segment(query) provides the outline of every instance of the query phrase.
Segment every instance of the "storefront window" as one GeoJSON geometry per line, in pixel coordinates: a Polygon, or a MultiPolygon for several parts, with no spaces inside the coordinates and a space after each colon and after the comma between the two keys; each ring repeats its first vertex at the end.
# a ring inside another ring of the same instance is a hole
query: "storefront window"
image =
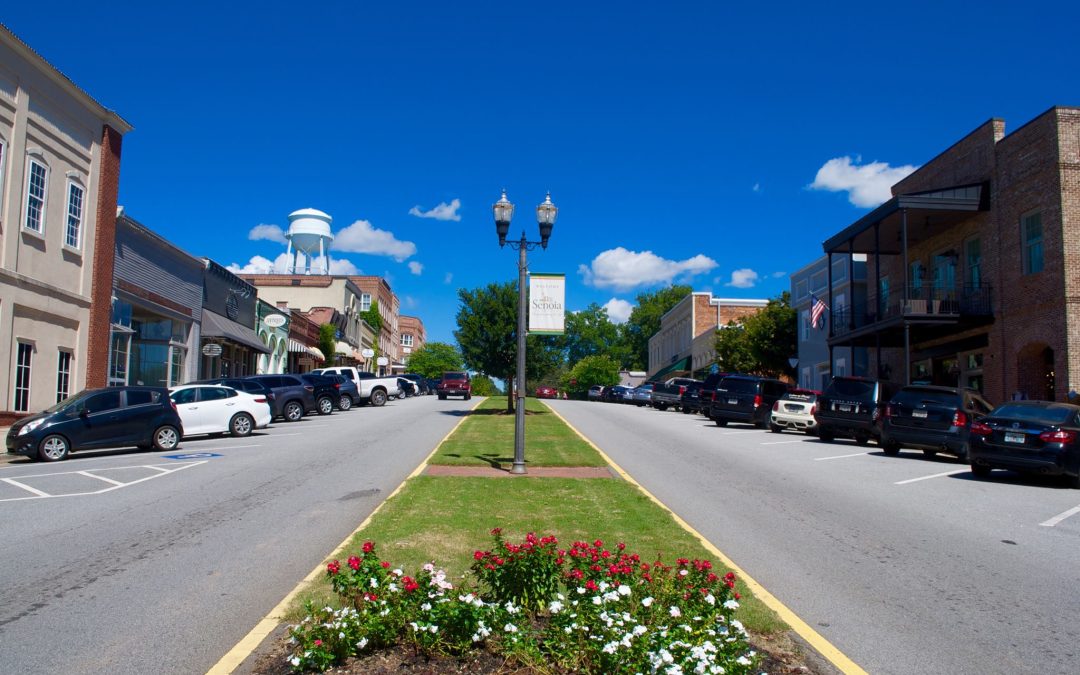
{"type": "Polygon", "coordinates": [[[129,363],[130,333],[114,331],[111,338],[109,375],[108,382],[109,386],[119,386],[127,384],[127,378],[129,363]]]}
{"type": "Polygon", "coordinates": [[[171,356],[169,380],[169,386],[172,386],[183,383],[184,377],[184,366],[186,354],[186,348],[174,345],[171,348],[171,356]]]}

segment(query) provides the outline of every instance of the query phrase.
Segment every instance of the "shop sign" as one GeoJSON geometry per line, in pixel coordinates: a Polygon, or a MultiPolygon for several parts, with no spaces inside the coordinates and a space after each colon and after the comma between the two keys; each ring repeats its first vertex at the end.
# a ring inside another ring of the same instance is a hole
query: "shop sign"
{"type": "Polygon", "coordinates": [[[220,356],[222,352],[222,345],[215,343],[206,343],[202,348],[202,354],[206,356],[213,357],[220,356]]]}
{"type": "Polygon", "coordinates": [[[286,322],[286,316],[279,314],[271,314],[264,317],[263,321],[266,326],[272,328],[276,328],[284,326],[286,322]]]}
{"type": "Polygon", "coordinates": [[[378,357],[376,364],[380,366],[385,366],[389,364],[389,359],[386,357],[378,357]]]}
{"type": "Polygon", "coordinates": [[[375,353],[373,349],[369,348],[366,348],[361,351],[361,355],[366,359],[374,357],[375,353]]]}

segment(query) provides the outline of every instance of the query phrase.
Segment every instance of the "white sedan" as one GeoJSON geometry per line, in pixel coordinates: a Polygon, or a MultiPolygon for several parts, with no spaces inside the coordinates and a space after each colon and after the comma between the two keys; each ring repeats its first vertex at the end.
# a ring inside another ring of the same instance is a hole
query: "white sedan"
{"type": "Polygon", "coordinates": [[[256,428],[264,428],[270,424],[272,417],[271,408],[265,396],[255,395],[219,385],[196,385],[178,386],[170,389],[170,397],[176,407],[183,424],[184,436],[219,433],[229,433],[235,436],[247,436],[256,428]]]}

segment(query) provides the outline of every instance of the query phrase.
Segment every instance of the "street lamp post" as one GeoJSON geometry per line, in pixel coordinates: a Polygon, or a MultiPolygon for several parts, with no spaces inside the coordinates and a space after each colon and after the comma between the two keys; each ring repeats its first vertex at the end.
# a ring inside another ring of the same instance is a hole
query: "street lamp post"
{"type": "Polygon", "coordinates": [[[522,475],[527,473],[524,455],[525,429],[525,415],[524,406],[526,393],[525,376],[526,354],[526,284],[527,261],[526,252],[539,246],[546,250],[558,210],[551,201],[549,192],[544,202],[537,206],[537,218],[541,239],[538,243],[527,241],[524,230],[519,241],[506,241],[515,206],[508,199],[504,189],[500,200],[493,205],[493,210],[500,247],[508,245],[519,252],[518,275],[519,286],[517,344],[515,432],[514,461],[510,473],[522,475]]]}

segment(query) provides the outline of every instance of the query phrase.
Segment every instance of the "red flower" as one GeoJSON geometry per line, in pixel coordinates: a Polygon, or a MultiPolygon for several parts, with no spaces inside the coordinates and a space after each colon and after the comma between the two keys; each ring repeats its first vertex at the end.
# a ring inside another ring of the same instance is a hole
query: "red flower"
{"type": "Polygon", "coordinates": [[[591,591],[595,591],[598,590],[598,585],[591,579],[586,582],[586,588],[591,591]]]}
{"type": "Polygon", "coordinates": [[[321,646],[323,644],[321,640],[320,639],[316,639],[313,644],[317,647],[321,646]]]}
{"type": "Polygon", "coordinates": [[[366,541],[363,545],[362,549],[365,554],[374,552],[374,543],[370,541],[366,541]]]}
{"type": "Polygon", "coordinates": [[[738,600],[741,599],[741,595],[737,592],[733,593],[734,599],[738,600]]]}
{"type": "Polygon", "coordinates": [[[478,550],[474,552],[474,558],[475,560],[479,560],[483,559],[484,555],[485,554],[481,551],[478,550]]]}
{"type": "Polygon", "coordinates": [[[387,569],[391,568],[390,567],[390,563],[386,561],[384,561],[380,563],[382,568],[387,569]]]}
{"type": "Polygon", "coordinates": [[[498,536],[502,533],[502,529],[497,527],[498,528],[493,528],[490,533],[493,536],[498,536]]]}
{"type": "Polygon", "coordinates": [[[621,550],[625,550],[626,544],[620,541],[617,545],[618,550],[623,551],[621,550]]]}
{"type": "Polygon", "coordinates": [[[350,568],[356,572],[359,568],[361,563],[360,558],[354,556],[350,556],[347,562],[350,568]]]}
{"type": "Polygon", "coordinates": [[[685,558],[678,558],[676,562],[681,566],[686,565],[689,563],[689,559],[685,558]]]}
{"type": "Polygon", "coordinates": [[[327,565],[327,570],[330,575],[336,575],[340,570],[340,564],[336,559],[327,565]]]}
{"type": "Polygon", "coordinates": [[[604,545],[603,544],[602,540],[598,539],[597,538],[594,542],[594,546],[598,547],[602,547],[604,545]]]}
{"type": "Polygon", "coordinates": [[[735,579],[735,575],[733,572],[729,572],[725,575],[724,579],[728,581],[732,581],[735,579]]]}

